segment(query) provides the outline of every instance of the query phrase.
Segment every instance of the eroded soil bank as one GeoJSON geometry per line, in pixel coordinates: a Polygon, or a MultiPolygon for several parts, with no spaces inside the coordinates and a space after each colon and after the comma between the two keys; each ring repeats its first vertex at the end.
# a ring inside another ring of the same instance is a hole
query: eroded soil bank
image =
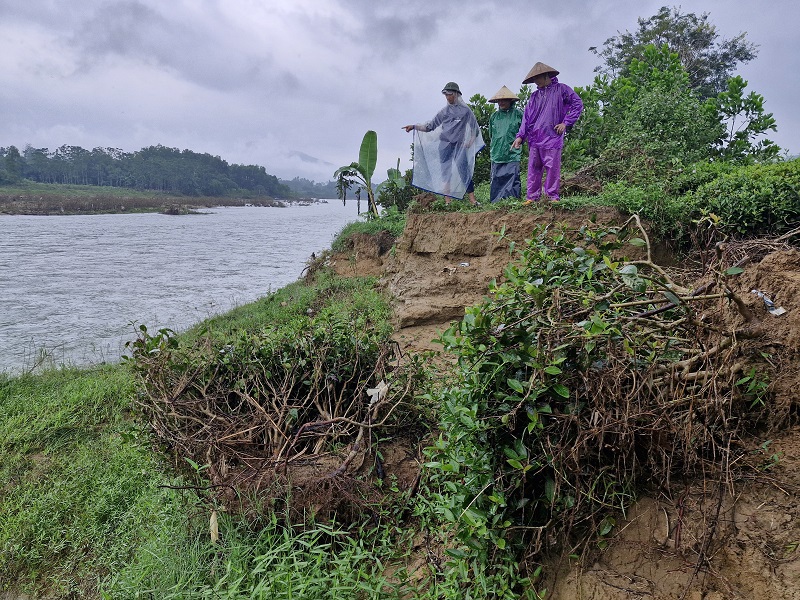
{"type": "MultiPolygon", "coordinates": [[[[800,600],[800,430],[797,411],[800,404],[800,249],[783,244],[762,245],[730,285],[752,313],[752,322],[736,324],[747,331],[752,353],[766,352],[779,362],[770,385],[774,402],[769,407],[790,424],[752,439],[753,453],[764,453],[765,468],[733,486],[725,482],[688,483],[677,497],[642,498],[618,525],[607,549],[582,564],[566,559],[550,567],[549,598],[556,600],[576,599],[617,600],[633,598],[707,600],[768,598],[778,600],[800,600]],[[786,312],[774,317],[753,290],[760,290],[786,312]]],[[[627,218],[612,210],[568,212],[552,210],[508,213],[503,212],[410,214],[405,232],[394,244],[368,237],[355,238],[349,251],[331,258],[334,268],[343,275],[378,275],[393,297],[398,342],[405,353],[441,348],[432,341],[436,334],[464,314],[464,308],[485,297],[490,280],[500,278],[510,258],[509,242],[522,243],[536,225],[566,224],[571,229],[594,223],[620,226],[627,218]]],[[[739,313],[732,310],[729,319],[741,319],[739,313]]]]}

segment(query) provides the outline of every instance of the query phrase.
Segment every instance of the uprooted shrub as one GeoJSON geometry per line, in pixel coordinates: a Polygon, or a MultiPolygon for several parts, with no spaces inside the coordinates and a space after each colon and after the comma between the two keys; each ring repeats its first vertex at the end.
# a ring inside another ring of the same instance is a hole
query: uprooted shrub
{"type": "Polygon", "coordinates": [[[300,515],[311,510],[323,518],[336,513],[340,521],[353,517],[369,502],[353,475],[367,459],[376,460],[378,438],[404,422],[412,409],[407,403],[419,382],[413,360],[398,368],[395,345],[389,341],[388,311],[375,290],[361,291],[361,300],[348,289],[336,289],[336,285],[315,289],[316,300],[305,310],[284,321],[268,322],[221,335],[177,336],[168,329],[152,334],[142,325],[137,340],[132,343],[132,363],[142,379],[145,390],[138,401],[160,441],[179,458],[200,466],[210,486],[254,497],[267,490],[266,504],[292,497],[292,510],[300,515]],[[342,514],[347,503],[355,514],[342,514]]]}
{"type": "Polygon", "coordinates": [[[462,545],[449,551],[461,568],[490,583],[491,597],[517,597],[523,587],[530,598],[538,598],[531,576],[537,573],[517,566],[523,556],[534,567],[546,551],[580,552],[611,534],[618,516],[644,487],[652,486],[669,494],[674,480],[699,474],[723,482],[732,480],[731,466],[742,451],[739,441],[749,427],[761,423],[768,386],[766,366],[740,356],[751,315],[726,283],[742,269],[716,267],[705,286],[692,290],[677,283],[650,258],[647,236],[634,218],[620,230],[537,231],[521,251],[519,260],[506,268],[504,281],[492,287],[489,300],[468,310],[465,318],[441,335],[445,348],[458,355],[460,381],[440,394],[441,436],[429,452],[430,485],[440,493],[436,505],[443,521],[453,524],[462,545]],[[648,259],[628,262],[616,259],[626,243],[646,247],[648,259]],[[741,309],[738,328],[714,317],[728,304],[741,309]]]}

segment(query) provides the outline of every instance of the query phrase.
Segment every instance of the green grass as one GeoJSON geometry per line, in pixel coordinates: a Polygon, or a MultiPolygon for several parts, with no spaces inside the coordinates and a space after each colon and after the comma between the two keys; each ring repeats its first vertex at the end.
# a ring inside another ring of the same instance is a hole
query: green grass
{"type": "Polygon", "coordinates": [[[237,307],[226,313],[209,318],[186,331],[181,337],[187,341],[209,336],[213,340],[224,340],[239,331],[254,331],[266,326],[272,325],[279,327],[294,319],[306,314],[317,296],[315,289],[300,282],[295,282],[252,303],[237,307]]]}
{"type": "Polygon", "coordinates": [[[346,251],[348,239],[354,234],[375,235],[385,231],[396,238],[400,236],[405,228],[406,216],[405,212],[399,212],[396,208],[392,207],[383,211],[381,217],[377,219],[368,219],[364,221],[358,221],[347,224],[335,237],[331,245],[331,249],[335,252],[341,252],[346,251]]]}
{"type": "MultiPolygon", "coordinates": [[[[393,598],[408,590],[402,568],[406,534],[393,528],[380,527],[346,532],[312,523],[297,529],[286,529],[276,517],[259,516],[254,523],[220,512],[221,543],[210,543],[209,518],[214,501],[208,492],[191,487],[204,484],[182,476],[164,453],[155,447],[147,426],[141,422],[135,401],[140,388],[131,370],[124,364],[83,369],[62,369],[18,376],[0,375],[0,555],[0,590],[51,598],[299,598],[393,598]],[[391,561],[397,561],[392,582],[382,573],[391,561]]],[[[207,321],[186,334],[187,338],[209,332],[213,339],[223,340],[268,327],[283,330],[312,311],[323,316],[327,312],[371,320],[369,326],[388,329],[388,306],[371,279],[343,279],[323,274],[315,285],[293,284],[263,299],[207,321]]]]}
{"type": "Polygon", "coordinates": [[[219,342],[235,337],[241,332],[253,333],[265,328],[290,330],[294,321],[306,318],[309,313],[338,312],[343,315],[352,313],[354,319],[361,315],[373,315],[375,322],[379,323],[385,335],[391,334],[389,322],[390,315],[387,300],[376,288],[374,278],[341,278],[322,271],[312,286],[302,282],[295,282],[252,303],[235,308],[228,312],[205,320],[184,333],[181,337],[187,341],[203,337],[219,342]]]}
{"type": "Polygon", "coordinates": [[[118,575],[106,590],[104,598],[155,598],[169,600],[197,598],[274,600],[287,599],[372,599],[420,597],[410,595],[414,588],[400,563],[410,546],[410,536],[393,528],[362,528],[357,535],[334,526],[310,522],[301,528],[287,527],[274,516],[253,526],[222,514],[220,518],[220,541],[218,545],[199,543],[164,553],[165,543],[154,543],[149,557],[118,575]]]}
{"type": "MultiPolygon", "coordinates": [[[[90,198],[99,196],[117,198],[152,198],[157,195],[150,191],[140,191],[132,188],[104,186],[40,183],[27,180],[23,180],[17,183],[0,186],[0,197],[13,196],[61,196],[71,198],[90,198]]],[[[170,194],[157,194],[162,197],[173,196],[170,194]]]]}
{"type": "Polygon", "coordinates": [[[107,366],[83,370],[64,369],[17,377],[1,376],[0,385],[0,497],[0,588],[27,591],[46,591],[56,597],[92,597],[102,579],[128,562],[132,550],[160,526],[163,512],[178,499],[157,486],[168,481],[159,457],[152,452],[149,437],[128,415],[136,385],[130,373],[123,366],[107,366]]]}

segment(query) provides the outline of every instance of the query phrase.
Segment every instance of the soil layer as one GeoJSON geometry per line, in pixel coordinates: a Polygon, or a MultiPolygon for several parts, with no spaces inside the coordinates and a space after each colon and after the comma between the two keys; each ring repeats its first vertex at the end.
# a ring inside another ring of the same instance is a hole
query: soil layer
{"type": "MultiPolygon", "coordinates": [[[[778,430],[766,431],[752,440],[753,453],[764,453],[765,468],[735,485],[688,482],[677,497],[642,497],[618,525],[607,549],[587,552],[588,560],[560,559],[550,566],[549,599],[619,600],[633,598],[660,600],[698,600],[747,599],[800,600],[800,428],[798,424],[800,377],[800,249],[768,244],[746,264],[744,273],[731,280],[731,287],[754,314],[753,322],[748,323],[753,351],[766,354],[779,363],[770,386],[778,430]],[[785,313],[775,317],[754,290],[762,292],[785,313]],[[716,523],[712,540],[708,536],[711,522],[716,523]]],[[[397,332],[395,337],[404,353],[441,349],[433,339],[471,305],[485,297],[490,280],[502,278],[504,268],[511,258],[510,243],[522,244],[537,225],[556,227],[563,223],[571,230],[594,224],[621,225],[627,218],[612,209],[574,212],[536,209],[518,212],[442,213],[409,214],[405,231],[390,251],[385,243],[365,237],[355,240],[350,251],[332,257],[331,264],[343,275],[378,275],[393,298],[397,332]]],[[[732,309],[729,319],[741,318],[732,309]]]]}

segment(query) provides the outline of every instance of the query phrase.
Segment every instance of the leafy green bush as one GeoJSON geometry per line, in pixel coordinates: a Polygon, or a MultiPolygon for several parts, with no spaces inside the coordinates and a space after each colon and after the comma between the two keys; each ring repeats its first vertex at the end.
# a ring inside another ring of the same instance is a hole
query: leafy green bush
{"type": "Polygon", "coordinates": [[[567,141],[565,164],[575,167],[585,165],[594,176],[604,182],[624,181],[636,185],[646,185],[669,177],[684,165],[709,156],[715,143],[724,131],[714,104],[701,101],[689,86],[689,76],[678,57],[665,46],[647,46],[641,60],[633,59],[624,76],[613,79],[597,77],[593,86],[579,89],[585,104],[585,121],[579,120],[567,141]]]}
{"type": "Polygon", "coordinates": [[[724,232],[752,235],[776,234],[800,225],[800,159],[786,162],[743,166],[730,163],[701,161],[683,169],[675,179],[640,185],[619,182],[606,184],[601,194],[592,201],[598,204],[613,206],[628,214],[637,214],[646,219],[659,237],[679,243],[686,241],[692,232],[696,222],[705,216],[713,214],[718,228],[724,232]]]}
{"type": "Polygon", "coordinates": [[[395,175],[394,180],[390,177],[378,187],[378,205],[387,210],[390,207],[394,207],[401,212],[406,210],[419,190],[411,185],[413,177],[413,170],[407,169],[403,175],[400,175],[399,169],[389,169],[389,175],[395,175]]]}
{"type": "MultiPolygon", "coordinates": [[[[393,502],[390,496],[380,493],[369,479],[347,469],[354,457],[373,458],[378,449],[378,437],[388,435],[402,427],[408,435],[418,429],[417,409],[411,401],[417,387],[424,382],[419,361],[410,360],[396,366],[396,345],[391,342],[392,329],[387,298],[376,288],[374,279],[322,277],[300,299],[299,307],[283,314],[282,321],[249,322],[248,329],[233,328],[230,323],[213,321],[207,325],[207,336],[197,331],[184,339],[165,329],[152,334],[143,325],[136,341],[132,343],[132,366],[140,375],[146,391],[139,403],[160,440],[173,451],[181,464],[185,459],[203,466],[213,486],[228,486],[227,474],[235,469],[241,482],[237,487],[258,497],[262,485],[270,487],[269,498],[286,496],[296,518],[309,509],[322,519],[334,516],[341,521],[356,520],[367,505],[393,502]],[[295,464],[301,469],[317,460],[327,473],[304,478],[302,485],[291,479],[295,464]],[[349,492],[344,498],[333,493],[333,485],[346,487],[349,492]]],[[[285,311],[284,301],[271,300],[268,304],[285,311]]]]}
{"type": "Polygon", "coordinates": [[[733,162],[746,163],[770,161],[778,157],[781,149],[774,142],[763,137],[768,131],[777,131],[776,122],[772,114],[764,112],[764,97],[755,92],[743,93],[748,83],[740,75],[728,79],[726,90],[719,93],[713,102],[720,119],[726,126],[726,135],[719,141],[717,153],[722,159],[733,162]]]}
{"type": "Polygon", "coordinates": [[[679,196],[691,191],[695,190],[702,185],[736,170],[741,167],[734,163],[721,161],[712,161],[704,160],[686,166],[673,178],[667,182],[671,194],[679,196]]]}
{"type": "Polygon", "coordinates": [[[773,164],[763,164],[740,167],[721,174],[717,177],[699,186],[696,191],[687,193],[681,200],[690,207],[695,216],[712,213],[720,218],[722,229],[731,233],[748,234],[775,234],[796,227],[800,222],[800,158],[792,161],[773,164]]]}
{"type": "Polygon", "coordinates": [[[595,174],[605,181],[625,181],[636,184],[644,184],[671,177],[683,165],[692,163],[708,156],[711,146],[719,134],[719,128],[695,98],[684,90],[663,90],[656,88],[640,92],[636,103],[630,107],[619,125],[619,130],[612,136],[607,147],[602,151],[594,168],[595,174]]]}
{"type": "Polygon", "coordinates": [[[694,310],[712,314],[712,305],[693,306],[693,296],[649,260],[649,243],[622,230],[537,231],[521,250],[519,261],[505,268],[505,282],[491,286],[491,298],[467,311],[465,318],[442,334],[441,343],[458,357],[459,380],[440,393],[441,436],[428,452],[431,482],[440,492],[435,508],[444,522],[455,525],[461,546],[450,550],[456,567],[493,578],[492,593],[476,597],[516,598],[523,588],[533,595],[531,584],[518,579],[536,575],[535,566],[511,567],[521,555],[536,559],[549,550],[602,545],[614,526],[617,513],[626,509],[642,486],[669,482],[674,472],[691,473],[715,468],[720,442],[737,433],[724,429],[719,420],[742,419],[753,404],[737,391],[738,375],[725,371],[730,357],[717,354],[716,344],[730,344],[730,335],[710,326],[705,332],[694,310]],[[615,259],[628,243],[648,250],[648,259],[626,262],[615,259]],[[732,413],[710,417],[716,422],[709,427],[707,407],[714,405],[732,413]],[[716,379],[713,391],[702,386],[710,371],[716,379]],[[698,422],[699,438],[680,434],[698,422]]]}
{"type": "Polygon", "coordinates": [[[637,214],[648,221],[653,231],[659,238],[677,241],[683,240],[691,224],[690,217],[690,206],[666,193],[661,184],[656,183],[643,186],[636,186],[623,183],[609,183],[604,188],[601,194],[597,197],[597,201],[602,204],[616,207],[625,214],[637,214]]]}

